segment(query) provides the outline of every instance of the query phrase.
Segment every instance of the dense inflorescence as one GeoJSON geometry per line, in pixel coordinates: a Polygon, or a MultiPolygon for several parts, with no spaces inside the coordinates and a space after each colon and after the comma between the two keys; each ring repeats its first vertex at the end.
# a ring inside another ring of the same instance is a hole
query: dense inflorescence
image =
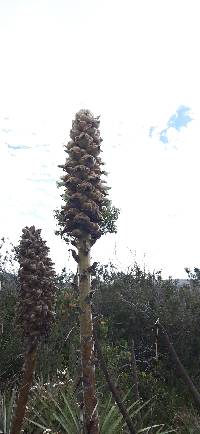
{"type": "Polygon", "coordinates": [[[26,344],[33,346],[44,336],[45,337],[48,335],[51,324],[54,318],[54,314],[53,310],[55,302],[55,294],[56,290],[55,279],[55,274],[52,261],[48,256],[49,249],[46,245],[46,242],[41,239],[41,230],[32,226],[23,228],[20,244],[17,250],[17,255],[20,266],[19,272],[20,288],[19,315],[20,322],[22,323],[26,344]]]}
{"type": "Polygon", "coordinates": [[[64,170],[65,174],[61,178],[61,185],[65,187],[65,191],[62,196],[65,202],[59,214],[59,222],[65,233],[72,237],[75,241],[80,238],[85,234],[89,235],[92,244],[102,235],[101,226],[103,212],[110,201],[106,198],[108,187],[105,186],[105,181],[101,179],[102,175],[106,175],[106,171],[100,170],[103,163],[99,155],[101,151],[100,147],[102,140],[100,136],[99,127],[100,122],[98,116],[96,119],[89,110],[80,110],[75,116],[70,133],[71,139],[65,147],[68,157],[64,165],[59,166],[64,170]]]}

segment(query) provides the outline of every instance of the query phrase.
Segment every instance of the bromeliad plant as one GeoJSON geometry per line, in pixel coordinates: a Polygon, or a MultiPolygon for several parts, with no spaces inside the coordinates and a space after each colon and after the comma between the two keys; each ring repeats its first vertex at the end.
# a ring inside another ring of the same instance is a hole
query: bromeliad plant
{"type": "Polygon", "coordinates": [[[58,166],[63,169],[64,174],[61,178],[59,185],[64,187],[64,193],[62,196],[64,203],[57,215],[58,222],[61,229],[61,233],[78,251],[72,250],[73,257],[78,262],[80,327],[82,372],[85,422],[86,432],[93,434],[99,433],[99,426],[97,410],[97,403],[95,385],[93,330],[91,304],[91,274],[94,270],[95,264],[91,264],[90,255],[92,245],[100,238],[103,233],[116,231],[115,222],[118,216],[118,210],[111,206],[110,202],[107,197],[108,189],[105,182],[102,178],[106,173],[102,168],[103,163],[99,155],[101,151],[101,144],[102,140],[100,136],[99,126],[100,124],[99,117],[95,118],[89,110],[80,110],[75,116],[70,133],[71,139],[65,147],[68,156],[64,165],[58,166]]]}
{"type": "MultiPolygon", "coordinates": [[[[40,383],[35,384],[31,395],[25,428],[25,432],[32,432],[31,427],[34,426],[34,432],[38,433],[47,432],[54,434],[58,433],[73,434],[79,434],[83,431],[79,415],[79,405],[76,398],[73,385],[69,382],[62,384],[58,382],[45,384],[40,383]]],[[[127,433],[126,424],[116,404],[112,399],[112,395],[104,396],[104,401],[101,405],[99,411],[99,416],[100,434],[123,434],[127,433]]],[[[123,397],[122,401],[126,406],[128,415],[137,426],[138,413],[143,412],[143,417],[141,422],[142,428],[138,428],[137,433],[152,434],[165,434],[176,431],[165,428],[164,425],[152,424],[146,424],[152,409],[152,402],[151,400],[144,403],[137,401],[128,404],[127,400],[131,390],[123,397]]]]}
{"type": "Polygon", "coordinates": [[[52,261],[48,256],[49,249],[41,237],[41,230],[33,226],[22,229],[22,236],[19,246],[16,250],[18,260],[20,265],[19,274],[20,289],[19,300],[19,307],[18,314],[23,330],[25,345],[23,376],[22,384],[19,390],[16,405],[16,409],[12,424],[11,434],[19,434],[21,429],[25,413],[28,396],[32,383],[36,360],[38,346],[42,339],[47,337],[49,333],[50,327],[54,317],[53,311],[55,300],[55,293],[56,289],[55,282],[55,274],[52,261]]]}
{"type": "Polygon", "coordinates": [[[0,394],[0,434],[9,434],[10,432],[12,418],[14,409],[16,393],[15,389],[14,388],[13,391],[5,391],[1,393],[0,394]]]}

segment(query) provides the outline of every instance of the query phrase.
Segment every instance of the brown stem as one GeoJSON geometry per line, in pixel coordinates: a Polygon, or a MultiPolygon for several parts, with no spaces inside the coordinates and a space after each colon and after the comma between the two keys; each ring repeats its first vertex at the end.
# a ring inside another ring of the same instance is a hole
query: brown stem
{"type": "Polygon", "coordinates": [[[80,319],[80,328],[81,350],[82,375],[83,387],[84,408],[85,424],[87,434],[99,434],[99,425],[97,407],[96,389],[95,378],[94,355],[93,330],[92,315],[90,300],[90,281],[91,281],[89,269],[90,269],[90,246],[88,246],[88,240],[86,237],[80,241],[78,250],[79,260],[79,297],[80,319]]]}
{"type": "Polygon", "coordinates": [[[109,372],[105,363],[102,351],[98,339],[96,327],[94,329],[95,345],[100,365],[106,379],[108,385],[115,401],[116,402],[121,413],[129,429],[130,434],[136,434],[136,431],[130,418],[122,401],[120,397],[119,393],[114,384],[111,378],[111,376],[109,372]]]}
{"type": "Polygon", "coordinates": [[[11,433],[9,434],[20,434],[25,414],[28,397],[32,383],[36,360],[37,349],[35,349],[26,353],[25,360],[24,369],[24,373],[21,388],[20,386],[18,397],[17,396],[16,408],[14,416],[12,423],[11,433]]]}
{"type": "Polygon", "coordinates": [[[193,383],[186,370],[181,362],[167,333],[164,327],[158,322],[155,324],[155,328],[157,328],[161,330],[163,336],[168,349],[172,359],[174,362],[180,375],[188,388],[191,394],[198,409],[199,411],[200,409],[200,394],[197,389],[193,383]]]}
{"type": "Polygon", "coordinates": [[[133,380],[134,389],[135,401],[140,400],[138,384],[139,384],[138,379],[137,368],[135,354],[134,345],[134,341],[132,338],[131,343],[131,364],[133,380]]]}
{"type": "MultiPolygon", "coordinates": [[[[135,401],[139,401],[140,400],[139,389],[138,385],[139,385],[138,377],[136,360],[135,355],[134,339],[131,339],[131,363],[133,382],[133,390],[135,398],[135,401]]],[[[141,426],[142,420],[141,416],[141,412],[139,411],[137,415],[138,425],[140,428],[141,426]]]]}

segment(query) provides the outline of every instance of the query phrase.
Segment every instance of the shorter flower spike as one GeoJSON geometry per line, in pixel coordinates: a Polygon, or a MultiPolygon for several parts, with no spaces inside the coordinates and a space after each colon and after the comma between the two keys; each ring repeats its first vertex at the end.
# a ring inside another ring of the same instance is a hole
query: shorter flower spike
{"type": "Polygon", "coordinates": [[[50,327],[55,315],[53,309],[54,309],[56,288],[55,281],[55,273],[51,259],[48,257],[49,249],[46,245],[46,242],[41,239],[41,229],[35,229],[35,226],[23,228],[20,244],[17,248],[17,257],[20,265],[19,274],[20,285],[19,318],[23,327],[25,342],[27,349],[36,345],[40,341],[42,337],[47,337],[49,333],[50,327]]]}

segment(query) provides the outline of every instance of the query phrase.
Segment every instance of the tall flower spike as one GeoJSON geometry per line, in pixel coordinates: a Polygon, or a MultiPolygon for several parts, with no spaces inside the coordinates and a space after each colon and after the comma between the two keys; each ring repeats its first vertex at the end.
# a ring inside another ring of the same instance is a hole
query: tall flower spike
{"type": "Polygon", "coordinates": [[[80,110],[75,116],[70,133],[70,142],[65,146],[65,150],[68,155],[64,165],[60,166],[64,171],[60,184],[65,188],[64,193],[62,196],[65,202],[57,216],[59,224],[62,229],[62,234],[67,235],[68,239],[78,250],[78,256],[76,253],[76,259],[78,263],[79,289],[80,334],[81,346],[81,354],[84,406],[84,420],[86,433],[97,434],[99,433],[95,378],[93,331],[91,300],[91,272],[90,253],[91,247],[102,234],[105,211],[111,202],[107,198],[107,193],[108,187],[105,186],[105,182],[100,178],[107,173],[101,169],[103,163],[99,155],[101,151],[101,140],[99,129],[99,117],[95,118],[89,110],[80,110]]]}
{"type": "Polygon", "coordinates": [[[41,239],[41,229],[36,230],[34,226],[23,228],[20,245],[17,249],[17,255],[20,266],[19,273],[20,289],[19,312],[20,321],[22,325],[24,334],[26,351],[24,363],[22,384],[19,390],[16,404],[16,408],[12,423],[11,434],[19,434],[21,430],[26,408],[29,393],[32,383],[36,360],[37,350],[38,344],[43,337],[47,337],[54,316],[53,307],[54,309],[56,287],[55,284],[55,273],[53,269],[53,264],[51,260],[48,256],[49,249],[46,245],[46,242],[41,239]]]}

